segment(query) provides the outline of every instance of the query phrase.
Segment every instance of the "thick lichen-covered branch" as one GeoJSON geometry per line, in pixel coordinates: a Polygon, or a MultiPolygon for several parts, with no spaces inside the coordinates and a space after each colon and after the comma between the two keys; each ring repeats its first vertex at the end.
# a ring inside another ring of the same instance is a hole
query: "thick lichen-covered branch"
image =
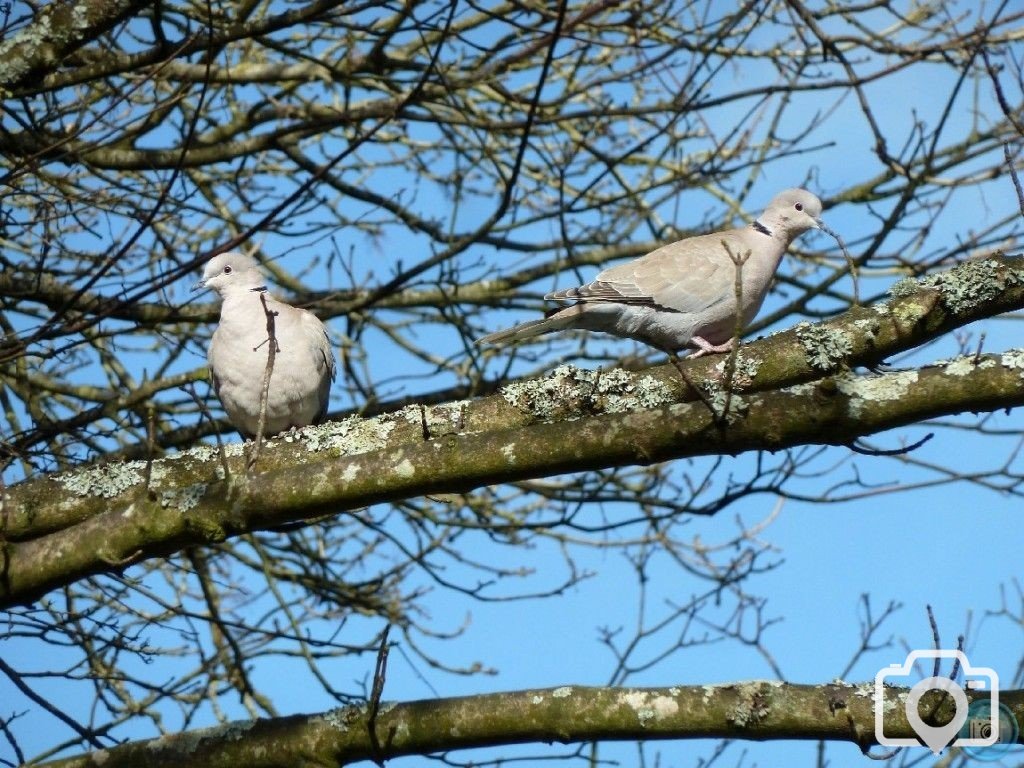
{"type": "MultiPolygon", "coordinates": [[[[874,744],[874,682],[855,685],[839,682],[821,686],[793,685],[775,681],[750,681],[732,684],[654,688],[600,688],[572,686],[382,705],[375,721],[376,745],[370,740],[367,707],[347,707],[320,714],[238,722],[223,726],[131,743],[48,764],[46,768],[119,768],[123,766],[176,766],[273,768],[298,765],[333,765],[484,746],[525,743],[579,743],[588,741],[717,738],[760,740],[796,739],[852,742],[865,750],[874,744]]],[[[885,735],[894,738],[914,738],[903,708],[908,689],[885,688],[885,735]]],[[[948,722],[952,713],[948,703],[938,701],[938,691],[922,697],[922,708],[934,710],[926,721],[940,726],[948,722]]],[[[1000,698],[1020,718],[1024,713],[1024,691],[1002,691],[1000,698]]]]}
{"type": "Polygon", "coordinates": [[[45,6],[31,22],[0,44],[0,89],[10,93],[25,83],[57,69],[65,56],[109,29],[138,10],[149,4],[148,0],[76,0],[72,2],[55,2],[45,6]]]}
{"type": "Polygon", "coordinates": [[[705,455],[781,449],[804,444],[849,444],[860,437],[943,415],[1024,406],[1024,351],[969,356],[922,369],[858,376],[848,366],[877,361],[935,336],[992,306],[1005,311],[1007,295],[1024,304],[1016,262],[996,259],[969,263],[928,280],[928,285],[901,284],[892,303],[853,311],[821,325],[802,324],[784,334],[746,346],[737,361],[727,397],[721,360],[702,359],[690,362],[691,381],[703,390],[699,399],[674,371],[587,371],[563,366],[544,379],[511,383],[491,397],[432,406],[412,406],[374,418],[354,417],[303,430],[269,443],[255,474],[245,472],[240,445],[228,446],[226,462],[208,445],[152,462],[119,462],[32,480],[8,489],[4,501],[0,604],[33,601],[48,590],[92,574],[121,571],[130,564],[187,547],[380,502],[563,473],[705,455]]]}

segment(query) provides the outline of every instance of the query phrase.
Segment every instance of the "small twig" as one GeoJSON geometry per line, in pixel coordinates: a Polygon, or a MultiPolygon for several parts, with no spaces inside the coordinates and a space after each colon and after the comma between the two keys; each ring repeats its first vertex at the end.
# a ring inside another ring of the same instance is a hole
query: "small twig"
{"type": "Polygon", "coordinates": [[[859,291],[859,277],[857,265],[849,253],[844,241],[838,233],[819,222],[821,231],[833,237],[838,244],[847,262],[850,272],[853,288],[854,306],[860,306],[859,291]]]}
{"type": "MultiPolygon", "coordinates": [[[[941,643],[939,631],[933,610],[930,604],[926,604],[926,610],[933,637],[933,646],[935,650],[941,649],[941,643]]],[[[938,657],[934,658],[932,677],[938,676],[940,669],[940,662],[938,657]]]]}
{"type": "Polygon", "coordinates": [[[121,568],[132,564],[142,559],[144,553],[142,549],[137,549],[132,553],[122,558],[115,558],[108,556],[102,552],[97,552],[96,557],[102,562],[114,568],[121,568]]]}
{"type": "Polygon", "coordinates": [[[870,456],[895,456],[907,454],[920,447],[934,437],[934,433],[929,433],[913,444],[901,448],[891,449],[875,449],[858,446],[856,440],[848,445],[849,449],[860,454],[870,456]]]}
{"type": "Polygon", "coordinates": [[[102,749],[105,745],[99,741],[99,733],[90,727],[83,726],[47,698],[41,696],[25,683],[21,675],[0,658],[0,670],[23,695],[42,709],[61,721],[78,734],[81,739],[96,749],[102,749]]]}
{"type": "Polygon", "coordinates": [[[973,365],[977,366],[980,362],[983,346],[986,336],[985,332],[982,332],[979,337],[977,346],[975,354],[973,360],[973,365]]]}
{"type": "MultiPolygon", "coordinates": [[[[214,430],[213,434],[217,444],[219,458],[224,475],[224,481],[230,480],[230,470],[225,449],[219,431],[214,430]]],[[[213,423],[216,423],[204,402],[195,391],[194,385],[190,384],[186,387],[181,388],[190,395],[199,408],[201,417],[206,419],[213,423]]]]}
{"type": "Polygon", "coordinates": [[[421,425],[422,437],[424,441],[430,441],[431,435],[427,419],[426,406],[422,404],[419,404],[419,408],[421,425]]]}
{"type": "Polygon", "coordinates": [[[267,304],[265,290],[256,289],[260,294],[260,299],[266,319],[268,351],[260,397],[260,405],[259,416],[253,451],[247,463],[247,469],[251,470],[257,462],[263,443],[269,395],[269,391],[278,345],[275,330],[275,319],[278,313],[270,309],[267,304]]]}
{"type": "Polygon", "coordinates": [[[6,535],[9,525],[10,512],[6,502],[6,483],[0,471],[0,582],[6,590],[10,591],[10,562],[11,558],[10,547],[6,535]]]}
{"type": "Polygon", "coordinates": [[[701,400],[711,413],[713,418],[717,421],[717,413],[713,403],[706,393],[692,381],[683,366],[683,361],[674,350],[666,350],[670,361],[674,366],[688,388],[701,400]]]}
{"type": "Polygon", "coordinates": [[[389,651],[388,638],[391,626],[389,623],[383,630],[377,657],[368,709],[367,726],[374,762],[379,766],[383,766],[385,761],[384,751],[381,745],[376,732],[376,720],[379,712],[381,699],[385,683],[387,662],[389,651]]]}
{"type": "Polygon", "coordinates": [[[715,418],[720,427],[726,423],[730,411],[733,394],[733,383],[743,329],[743,267],[750,258],[752,251],[748,249],[744,254],[733,253],[727,242],[723,239],[722,244],[733,263],[735,267],[734,289],[736,313],[732,337],[733,341],[732,349],[725,363],[722,385],[726,393],[726,398],[721,414],[715,418]]]}
{"type": "Polygon", "coordinates": [[[28,710],[22,710],[24,711],[12,713],[10,718],[0,718],[0,730],[13,750],[18,761],[17,765],[22,765],[26,763],[26,759],[13,733],[8,726],[13,721],[27,714],[28,710]]]}
{"type": "Polygon", "coordinates": [[[986,70],[992,82],[997,102],[1003,114],[1020,135],[1024,135],[1024,125],[1017,119],[1015,111],[1010,105],[1007,99],[999,79],[999,71],[992,63],[987,49],[979,45],[980,53],[985,65],[986,70]]]}
{"type": "Polygon", "coordinates": [[[1024,190],[1022,190],[1021,182],[1011,157],[1010,150],[1008,141],[1003,143],[1004,156],[1011,176],[1012,181],[1017,197],[1019,206],[1022,216],[1024,216],[1024,190]]]}
{"type": "Polygon", "coordinates": [[[151,500],[155,499],[156,495],[151,486],[152,470],[155,448],[155,405],[152,401],[148,401],[146,405],[147,436],[146,447],[147,456],[144,477],[144,486],[151,500]]]}

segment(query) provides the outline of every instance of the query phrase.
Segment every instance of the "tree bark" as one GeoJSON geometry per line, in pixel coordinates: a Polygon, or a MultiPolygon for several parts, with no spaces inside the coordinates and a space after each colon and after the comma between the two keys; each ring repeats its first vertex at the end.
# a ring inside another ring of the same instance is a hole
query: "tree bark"
{"type": "Polygon", "coordinates": [[[49,590],[93,574],[119,572],[131,564],[187,547],[396,499],[463,491],[489,484],[625,465],[647,464],[685,457],[780,449],[807,444],[848,445],[860,437],[946,415],[1010,408],[1024,404],[1024,350],[972,355],[915,370],[859,375],[851,366],[869,366],[973,320],[1024,307],[1024,270],[1019,259],[999,257],[966,263],[924,281],[897,283],[894,300],[869,308],[855,308],[823,324],[802,323],[787,332],[743,346],[731,381],[725,381],[726,360],[716,357],[688,361],[684,367],[697,395],[672,365],[635,374],[620,370],[593,372],[562,366],[543,379],[511,383],[491,397],[427,407],[414,406],[370,419],[354,417],[285,435],[269,443],[254,472],[246,473],[240,444],[225,446],[224,455],[205,445],[161,460],[113,463],[31,480],[9,488],[4,495],[0,606],[31,602],[49,590]]]}

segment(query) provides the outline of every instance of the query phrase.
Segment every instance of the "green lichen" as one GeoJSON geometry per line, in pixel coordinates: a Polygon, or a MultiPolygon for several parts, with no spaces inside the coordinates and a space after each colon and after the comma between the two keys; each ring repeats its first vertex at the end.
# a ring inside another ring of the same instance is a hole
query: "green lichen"
{"type": "Polygon", "coordinates": [[[920,291],[921,285],[913,278],[908,277],[900,280],[893,284],[888,290],[888,294],[895,298],[900,298],[913,295],[920,291]]]}
{"type": "Polygon", "coordinates": [[[607,371],[585,370],[566,365],[556,368],[545,378],[512,383],[502,388],[501,395],[509,404],[539,420],[550,420],[560,414],[584,409],[609,413],[617,413],[654,408],[674,401],[672,390],[665,384],[653,376],[632,373],[618,369],[607,371]]]}
{"type": "Polygon", "coordinates": [[[514,382],[502,388],[500,394],[512,406],[541,420],[551,419],[557,414],[588,397],[593,390],[593,382],[594,372],[581,370],[569,365],[557,366],[548,376],[541,379],[514,382]]]}
{"type": "Polygon", "coordinates": [[[171,753],[183,756],[191,755],[208,739],[214,742],[239,741],[247,737],[247,732],[257,724],[257,720],[243,720],[207,728],[164,735],[158,738],[150,740],[145,746],[147,750],[159,753],[171,753]]]}
{"type": "Polygon", "coordinates": [[[727,424],[732,424],[739,420],[743,415],[749,411],[750,404],[734,390],[731,395],[716,379],[705,379],[700,385],[705,392],[707,400],[715,415],[716,420],[720,421],[724,418],[727,424]],[[725,412],[728,406],[728,413],[725,412]]]}
{"type": "Polygon", "coordinates": [[[648,375],[636,375],[619,369],[599,373],[596,378],[596,392],[606,413],[617,413],[654,408],[674,401],[672,390],[660,380],[648,375]]]}
{"type": "Polygon", "coordinates": [[[796,335],[805,350],[807,362],[811,367],[821,371],[828,372],[837,369],[853,350],[852,342],[848,335],[838,330],[824,326],[801,322],[795,327],[796,335]]]}
{"type": "Polygon", "coordinates": [[[1020,283],[1022,278],[1015,271],[1007,268],[999,262],[988,259],[964,262],[948,272],[932,275],[923,280],[921,284],[939,289],[944,304],[950,311],[957,314],[969,312],[997,296],[1009,286],[1020,283]]]}
{"type": "MultiPolygon", "coordinates": [[[[731,382],[733,388],[743,389],[751,386],[760,368],[762,361],[760,357],[748,356],[742,349],[736,356],[731,382]]],[[[712,370],[720,380],[724,380],[728,365],[729,357],[727,356],[713,367],[712,370]]]]}

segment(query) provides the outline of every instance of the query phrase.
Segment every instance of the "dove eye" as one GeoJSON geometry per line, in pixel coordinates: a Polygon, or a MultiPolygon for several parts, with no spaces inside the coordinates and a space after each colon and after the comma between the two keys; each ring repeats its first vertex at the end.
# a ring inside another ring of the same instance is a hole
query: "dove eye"
{"type": "Polygon", "coordinates": [[[804,208],[803,204],[801,202],[797,202],[794,207],[797,211],[801,211],[802,212],[804,208]]]}
{"type": "Polygon", "coordinates": [[[229,274],[233,271],[230,265],[226,266],[225,265],[224,272],[225,274],[229,274]]]}

